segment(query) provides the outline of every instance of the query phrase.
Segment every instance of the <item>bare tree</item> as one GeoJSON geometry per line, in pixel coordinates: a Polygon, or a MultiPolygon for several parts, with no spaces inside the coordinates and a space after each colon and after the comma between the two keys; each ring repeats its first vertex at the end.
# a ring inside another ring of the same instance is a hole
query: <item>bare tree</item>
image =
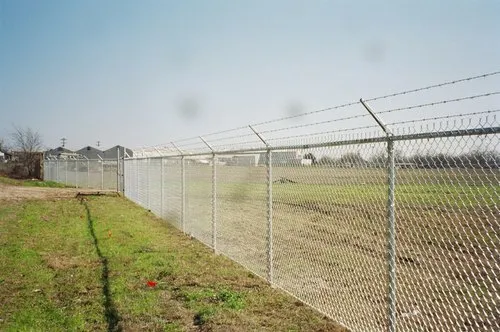
{"type": "Polygon", "coordinates": [[[40,160],[40,156],[36,153],[42,151],[43,144],[42,140],[41,135],[37,132],[28,127],[24,128],[14,126],[14,130],[11,134],[11,138],[12,148],[17,154],[20,162],[27,168],[28,174],[30,177],[34,175],[37,164],[40,160]]]}
{"type": "Polygon", "coordinates": [[[8,146],[5,140],[5,139],[0,137],[0,151],[6,151],[8,150],[8,146]]]}

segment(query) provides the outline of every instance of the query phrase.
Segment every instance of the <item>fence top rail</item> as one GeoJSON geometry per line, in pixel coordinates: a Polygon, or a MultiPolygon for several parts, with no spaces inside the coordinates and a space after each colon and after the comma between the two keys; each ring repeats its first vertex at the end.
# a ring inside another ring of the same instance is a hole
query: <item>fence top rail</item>
{"type": "Polygon", "coordinates": [[[61,161],[66,162],[64,161],[73,162],[89,162],[108,163],[116,163],[116,158],[114,159],[61,159],[45,158],[44,161],[54,162],[61,161]]]}
{"type": "MultiPolygon", "coordinates": [[[[295,144],[276,146],[266,148],[258,147],[260,148],[239,149],[218,151],[214,151],[213,154],[221,155],[244,154],[250,154],[263,153],[267,150],[276,151],[282,150],[303,149],[348,145],[376,143],[391,141],[398,141],[439,138],[465,136],[489,135],[494,134],[500,134],[500,126],[491,127],[468,129],[460,129],[443,131],[405,134],[398,134],[391,136],[381,136],[365,138],[359,138],[355,139],[330,141],[318,143],[304,144],[295,144]]],[[[172,155],[156,156],[149,156],[125,158],[127,160],[132,160],[172,158],[192,157],[212,155],[212,152],[202,152],[198,153],[189,153],[172,155]]]]}

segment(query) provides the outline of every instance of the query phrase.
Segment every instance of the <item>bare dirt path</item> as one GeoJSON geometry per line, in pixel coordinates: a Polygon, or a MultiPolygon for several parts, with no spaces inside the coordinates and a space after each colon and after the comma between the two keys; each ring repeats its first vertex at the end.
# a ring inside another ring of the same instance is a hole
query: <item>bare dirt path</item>
{"type": "MultiPolygon", "coordinates": [[[[44,199],[54,199],[71,198],[76,197],[78,193],[96,193],[97,191],[89,189],[65,188],[54,188],[32,187],[18,186],[8,185],[0,183],[0,201],[17,201],[31,199],[37,200],[44,199]]],[[[98,191],[100,192],[106,192],[104,191],[98,191]]]]}

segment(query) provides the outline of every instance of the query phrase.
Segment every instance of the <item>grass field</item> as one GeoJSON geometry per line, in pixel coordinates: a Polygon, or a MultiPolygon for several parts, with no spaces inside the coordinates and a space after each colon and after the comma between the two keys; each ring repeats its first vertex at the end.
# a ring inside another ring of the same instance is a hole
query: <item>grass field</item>
{"type": "Polygon", "coordinates": [[[149,330],[174,331],[342,331],[338,326],[293,298],[269,287],[264,281],[243,269],[229,259],[215,255],[199,242],[183,235],[176,229],[126,199],[115,197],[89,197],[81,201],[74,199],[61,199],[0,202],[0,331],[88,331],[92,330],[125,331],[149,330]],[[148,281],[157,282],[154,287],[148,287],[148,281]]]}
{"type": "MultiPolygon", "coordinates": [[[[273,264],[274,284],[355,330],[385,330],[387,322],[386,308],[387,280],[386,240],[387,228],[387,173],[384,169],[308,167],[273,167],[273,264]]],[[[500,293],[498,285],[500,237],[500,217],[498,207],[500,203],[500,171],[495,169],[398,169],[396,175],[397,300],[398,328],[404,331],[455,331],[470,327],[475,330],[494,331],[500,326],[500,315],[493,309],[500,293]]],[[[266,171],[264,167],[232,167],[218,166],[217,171],[217,249],[262,277],[267,276],[267,200],[266,171]]],[[[212,246],[212,171],[210,166],[188,165],[186,169],[186,207],[185,230],[206,244],[212,246]]],[[[136,201],[181,227],[180,171],[178,167],[167,166],[164,178],[164,201],[161,205],[159,164],[149,172],[149,195],[146,189],[147,179],[144,171],[139,178],[139,192],[136,201]]]]}
{"type": "Polygon", "coordinates": [[[68,187],[63,184],[53,181],[43,181],[35,179],[33,180],[23,180],[13,179],[6,177],[0,176],[0,184],[10,185],[15,186],[38,187],[60,188],[62,188],[68,187]]]}

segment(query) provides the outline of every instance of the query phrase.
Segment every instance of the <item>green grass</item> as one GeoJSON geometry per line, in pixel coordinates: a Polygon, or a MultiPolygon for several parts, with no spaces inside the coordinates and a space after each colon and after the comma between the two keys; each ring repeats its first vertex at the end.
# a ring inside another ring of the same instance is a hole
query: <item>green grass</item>
{"type": "Polygon", "coordinates": [[[71,187],[57,182],[51,181],[33,180],[29,179],[21,180],[9,178],[1,176],[0,177],[0,184],[3,184],[17,186],[38,187],[62,188],[64,188],[71,187]]]}
{"type": "Polygon", "coordinates": [[[288,331],[293,330],[316,331],[340,331],[337,325],[278,290],[270,288],[265,282],[224,257],[215,255],[202,244],[185,236],[168,224],[123,198],[115,197],[88,197],[82,203],[75,199],[50,201],[28,201],[0,204],[0,306],[0,330],[5,331],[89,331],[146,330],[169,331],[187,331],[195,329],[221,331],[288,331]],[[156,287],[147,287],[148,280],[157,282],[156,287]]]}

